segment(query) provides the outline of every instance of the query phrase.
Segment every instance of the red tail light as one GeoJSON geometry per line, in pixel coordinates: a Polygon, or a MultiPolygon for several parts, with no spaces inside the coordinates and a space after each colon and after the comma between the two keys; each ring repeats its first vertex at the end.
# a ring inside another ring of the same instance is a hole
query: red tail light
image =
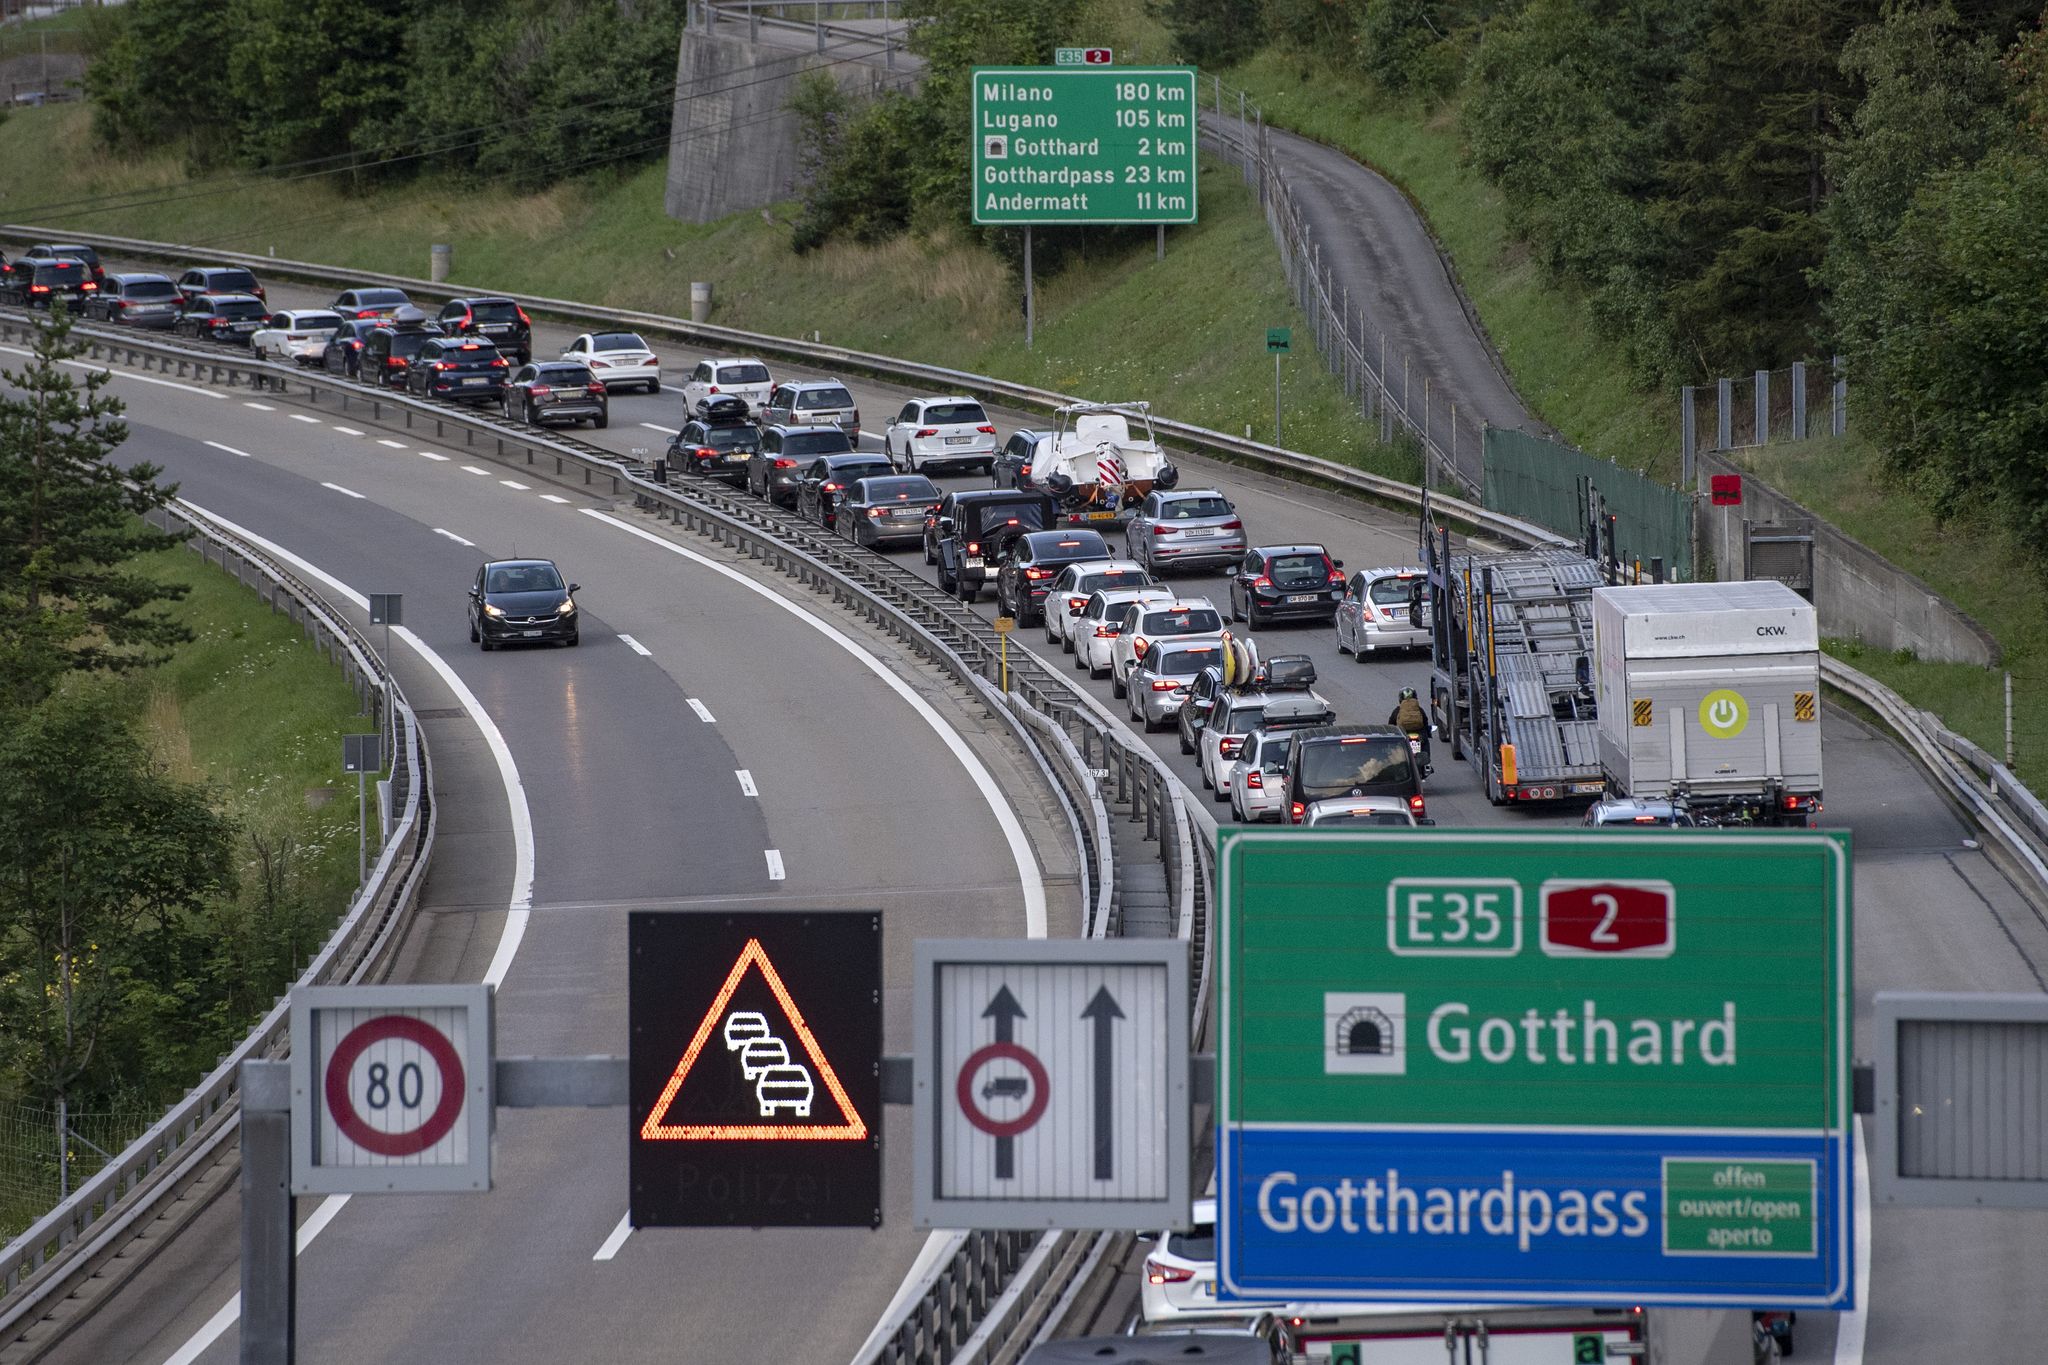
{"type": "Polygon", "coordinates": [[[1295,802],[1290,804],[1290,822],[1295,823],[1302,823],[1305,813],[1305,807],[1303,803],[1295,802]]]}
{"type": "Polygon", "coordinates": [[[969,542],[966,548],[968,553],[973,554],[979,554],[981,548],[978,542],[969,542]]]}
{"type": "Polygon", "coordinates": [[[915,432],[915,438],[928,438],[937,436],[939,434],[937,428],[922,428],[915,432]]]}
{"type": "Polygon", "coordinates": [[[509,368],[509,362],[502,357],[494,358],[490,363],[492,369],[504,369],[509,368]]]}
{"type": "Polygon", "coordinates": [[[1077,611],[1084,607],[1087,599],[1079,597],[1068,597],[1068,607],[1070,611],[1077,611]]]}
{"type": "Polygon", "coordinates": [[[529,389],[530,396],[543,397],[550,396],[553,391],[551,387],[543,384],[532,384],[529,389]]]}
{"type": "MultiPolygon", "coordinates": [[[[407,362],[404,358],[395,356],[390,356],[385,358],[385,365],[390,368],[397,368],[405,366],[407,362]]],[[[437,369],[446,367],[437,365],[437,369]]]]}
{"type": "Polygon", "coordinates": [[[87,281],[81,284],[81,290],[88,292],[96,291],[98,288],[98,284],[91,281],[87,281]]]}
{"type": "MultiPolygon", "coordinates": [[[[433,363],[430,368],[436,372],[445,372],[454,369],[456,365],[452,362],[438,361],[433,363]]],[[[389,363],[399,364],[404,363],[395,360],[389,363]]]]}
{"type": "Polygon", "coordinates": [[[1252,586],[1262,588],[1271,586],[1270,578],[1265,575],[1260,575],[1253,580],[1252,586]]]}
{"type": "Polygon", "coordinates": [[[1156,692],[1164,692],[1178,690],[1182,685],[1176,681],[1169,679],[1161,679],[1151,682],[1151,689],[1156,692]]]}
{"type": "Polygon", "coordinates": [[[1049,569],[1035,568],[1027,568],[1025,572],[1028,579],[1034,581],[1052,577],[1053,571],[1049,569]]]}
{"type": "Polygon", "coordinates": [[[1116,637],[1116,631],[1113,627],[1106,625],[1095,627],[1094,633],[1095,638],[1112,639],[1116,637]]]}
{"type": "Polygon", "coordinates": [[[521,324],[531,327],[531,319],[524,311],[522,307],[515,305],[515,311],[521,324]]]}
{"type": "Polygon", "coordinates": [[[1195,1271],[1191,1268],[1177,1267],[1149,1258],[1145,1261],[1145,1270],[1148,1282],[1155,1285],[1186,1282],[1194,1279],[1195,1271]]]}
{"type": "Polygon", "coordinates": [[[1247,789],[1263,791],[1263,781],[1261,772],[1257,770],[1250,770],[1246,776],[1247,789]]]}
{"type": "Polygon", "coordinates": [[[267,296],[264,289],[259,286],[253,288],[251,292],[260,300],[265,300],[267,296]]]}
{"type": "Polygon", "coordinates": [[[718,453],[714,448],[704,447],[698,447],[692,452],[695,457],[701,460],[708,460],[716,457],[718,453]]]}
{"type": "Polygon", "coordinates": [[[720,393],[719,387],[715,384],[708,387],[708,393],[714,395],[720,393]]]}
{"type": "Polygon", "coordinates": [[[1226,737],[1219,740],[1219,751],[1222,757],[1235,757],[1242,749],[1244,742],[1243,737],[1226,737]]]}
{"type": "Polygon", "coordinates": [[[50,293],[49,287],[41,285],[31,285],[29,289],[29,293],[42,294],[50,293]]]}
{"type": "Polygon", "coordinates": [[[1328,581],[1332,584],[1342,584],[1345,580],[1345,576],[1342,570],[1331,568],[1328,573],[1328,581]]]}
{"type": "Polygon", "coordinates": [[[1423,814],[1425,806],[1425,798],[1420,794],[1408,796],[1408,804],[1412,813],[1418,816],[1423,814]]]}
{"type": "Polygon", "coordinates": [[[1174,528],[1162,523],[1155,523],[1152,529],[1152,533],[1156,536],[1165,536],[1173,533],[1174,528]]]}
{"type": "Polygon", "coordinates": [[[1224,523],[1220,529],[1228,531],[1240,531],[1244,528],[1240,519],[1234,518],[1224,523]]]}
{"type": "Polygon", "coordinates": [[[593,395],[601,395],[605,392],[604,387],[601,383],[594,382],[586,386],[586,392],[593,395]]]}
{"type": "Polygon", "coordinates": [[[821,491],[830,492],[835,492],[842,491],[843,486],[833,482],[826,482],[821,485],[821,491]]]}
{"type": "Polygon", "coordinates": [[[796,459],[789,457],[775,457],[773,461],[773,467],[778,469],[794,467],[797,462],[796,459]]]}
{"type": "Polygon", "coordinates": [[[1148,647],[1149,641],[1141,635],[1134,637],[1134,650],[1136,656],[1142,656],[1148,647]]]}
{"type": "Polygon", "coordinates": [[[994,425],[984,425],[977,426],[976,430],[980,433],[993,435],[996,431],[994,425]]]}

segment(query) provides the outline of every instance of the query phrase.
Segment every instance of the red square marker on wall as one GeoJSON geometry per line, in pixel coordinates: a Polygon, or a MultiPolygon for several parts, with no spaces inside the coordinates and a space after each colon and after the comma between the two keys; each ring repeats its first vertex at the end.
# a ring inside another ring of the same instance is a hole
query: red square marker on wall
{"type": "Polygon", "coordinates": [[[1738,474],[1719,474],[1710,476],[1711,504],[1718,506],[1736,506],[1742,503],[1742,476],[1738,474]]]}

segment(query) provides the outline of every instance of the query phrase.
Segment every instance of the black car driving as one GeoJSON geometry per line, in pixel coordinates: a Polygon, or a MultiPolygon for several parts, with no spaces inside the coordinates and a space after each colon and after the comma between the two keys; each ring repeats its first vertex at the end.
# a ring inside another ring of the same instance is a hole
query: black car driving
{"type": "Polygon", "coordinates": [[[746,483],[748,466],[761,447],[759,429],[750,421],[746,401],[733,397],[712,397],[703,405],[703,414],[688,421],[670,441],[667,453],[668,465],[685,473],[718,479],[737,486],[746,483]]]}
{"type": "Polygon", "coordinates": [[[205,294],[247,294],[261,300],[266,298],[265,290],[251,271],[240,267],[194,267],[183,272],[177,282],[178,291],[188,301],[205,294]]]}
{"type": "Polygon", "coordinates": [[[922,537],[926,518],[935,511],[943,494],[927,476],[919,474],[861,478],[854,480],[838,503],[835,528],[858,544],[872,548],[901,543],[914,543],[922,537]]]}
{"type": "Polygon", "coordinates": [[[817,457],[805,469],[798,487],[797,509],[800,516],[827,528],[835,527],[836,506],[840,497],[854,480],[894,473],[894,468],[884,455],[852,452],[817,457]]]}
{"type": "Polygon", "coordinates": [[[437,336],[426,339],[408,370],[406,382],[409,393],[462,402],[498,402],[502,396],[510,365],[490,341],[468,336],[437,336]]]}
{"type": "Polygon", "coordinates": [[[84,304],[96,295],[98,288],[86,263],[73,259],[24,261],[16,263],[8,279],[8,291],[12,299],[31,308],[49,309],[55,299],[62,299],[72,313],[80,312],[84,304]]]}
{"type": "Polygon", "coordinates": [[[923,538],[926,563],[937,565],[938,587],[968,602],[974,601],[981,588],[996,578],[996,566],[1016,536],[1055,527],[1060,513],[1050,494],[1001,490],[966,490],[948,493],[930,519],[923,538]]]}
{"type": "Polygon", "coordinates": [[[812,459],[820,455],[851,453],[854,447],[845,432],[836,427],[794,427],[772,425],[762,429],[759,456],[749,460],[746,475],[748,489],[757,496],[783,506],[795,507],[803,471],[812,459]]]}
{"type": "Polygon", "coordinates": [[[248,295],[217,295],[205,294],[192,299],[176,324],[177,331],[202,339],[248,346],[254,333],[268,324],[269,312],[264,301],[248,295]]]}
{"type": "Polygon", "coordinates": [[[590,421],[596,429],[608,426],[608,398],[604,388],[584,365],[565,362],[523,364],[505,386],[502,399],[503,413],[508,420],[523,421],[530,425],[542,425],[550,421],[590,421]]]}
{"type": "Polygon", "coordinates": [[[408,387],[411,369],[429,340],[441,333],[439,327],[427,322],[417,309],[406,309],[413,315],[374,326],[363,333],[363,347],[358,363],[358,377],[379,386],[408,387]]]}
{"type": "Polygon", "coordinates": [[[473,336],[491,341],[501,353],[519,365],[526,365],[532,358],[531,319],[514,300],[500,296],[451,299],[439,312],[438,321],[445,332],[451,335],[473,336]]]}
{"type": "Polygon", "coordinates": [[[114,324],[154,329],[171,329],[177,323],[183,299],[173,282],[159,273],[124,273],[105,277],[96,296],[92,296],[84,309],[87,317],[97,317],[114,324]]]}
{"type": "Polygon", "coordinates": [[[74,259],[83,262],[87,267],[95,283],[105,285],[105,272],[96,248],[78,243],[32,244],[24,254],[26,260],[47,260],[74,259]]]}
{"type": "Polygon", "coordinates": [[[1107,560],[1114,557],[1100,533],[1083,527],[1063,530],[1036,531],[1017,537],[998,568],[996,588],[999,612],[1014,617],[1018,625],[1028,625],[1040,618],[1044,599],[1057,573],[1068,564],[1088,560],[1107,560]]]}
{"type": "Polygon", "coordinates": [[[480,566],[469,590],[467,609],[470,639],[485,651],[507,643],[559,643],[573,648],[580,640],[575,595],[580,585],[567,582],[553,561],[542,559],[491,560],[480,566]]]}
{"type": "Polygon", "coordinates": [[[360,362],[369,334],[385,325],[381,318],[371,318],[345,321],[333,334],[322,356],[322,365],[327,371],[353,378],[360,378],[360,362]]]}
{"type": "Polygon", "coordinates": [[[395,316],[400,309],[411,305],[411,300],[403,290],[395,288],[357,288],[342,291],[329,307],[345,319],[388,318],[395,316]]]}
{"type": "Polygon", "coordinates": [[[1341,560],[1333,559],[1321,544],[1295,545],[1250,547],[1233,576],[1230,589],[1231,619],[1246,621],[1255,628],[1277,619],[1308,619],[1328,623],[1333,621],[1346,590],[1341,560]]]}

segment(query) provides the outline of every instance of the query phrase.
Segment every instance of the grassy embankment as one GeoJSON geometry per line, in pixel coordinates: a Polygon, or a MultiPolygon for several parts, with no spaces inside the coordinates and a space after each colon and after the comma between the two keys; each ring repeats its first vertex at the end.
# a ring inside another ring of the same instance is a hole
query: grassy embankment
{"type": "Polygon", "coordinates": [[[1200,181],[1201,224],[1169,232],[1165,263],[1155,263],[1148,239],[1099,249],[1039,285],[1036,349],[1022,345],[1019,284],[994,256],[957,234],[903,238],[874,247],[838,243],[800,258],[788,250],[787,206],[700,226],[677,223],[662,213],[663,167],[569,182],[529,195],[432,179],[355,195],[325,180],[192,184],[175,157],[112,158],[90,146],[87,108],[27,110],[0,127],[0,187],[0,216],[70,229],[175,241],[424,276],[431,243],[452,245],[455,281],[685,315],[692,280],[713,282],[719,323],[779,335],[819,334],[828,342],[931,362],[1098,399],[1145,399],[1178,420],[1271,439],[1273,369],[1263,341],[1267,326],[1294,326],[1297,349],[1285,364],[1285,429],[1290,446],[1409,479],[1417,468],[1405,450],[1383,446],[1356,420],[1337,380],[1325,370],[1285,289],[1273,244],[1254,198],[1229,169],[1206,162],[1200,181]],[[120,191],[125,208],[80,202],[120,191]]]}
{"type": "MultiPolygon", "coordinates": [[[[1263,104],[1268,120],[1348,151],[1401,185],[1429,221],[1529,407],[1577,445],[1670,482],[1678,469],[1678,403],[1674,393],[1645,393],[1629,380],[1625,358],[1594,323],[1581,290],[1549,278],[1508,230],[1502,195],[1464,160],[1454,104],[1429,111],[1413,100],[1391,98],[1292,54],[1267,50],[1227,76],[1263,104]]],[[[2048,598],[2036,573],[2022,566],[2004,535],[1980,525],[1937,526],[1915,499],[1882,485],[1879,452],[1854,432],[1849,437],[1767,447],[1742,455],[1757,474],[1834,525],[1921,578],[1994,633],[2014,674],[2016,747],[2022,775],[2048,771],[2048,598]]],[[[1837,654],[1996,753],[2003,752],[2003,681],[1999,673],[1868,650],[1846,642],[1830,646],[1837,654]]]]}
{"type": "MultiPolygon", "coordinates": [[[[195,636],[163,666],[112,683],[159,762],[178,780],[208,783],[240,827],[236,845],[241,887],[238,902],[211,915],[222,930],[214,952],[225,962],[305,958],[322,942],[356,888],[355,792],[340,774],[340,734],[375,729],[375,718],[359,714],[355,693],[284,615],[276,615],[253,593],[182,548],[141,560],[140,567],[160,579],[191,584],[190,595],[168,608],[195,636]],[[261,908],[262,879],[255,837],[287,859],[282,911],[261,908]]],[[[145,1058],[164,1079],[156,1094],[135,1093],[112,1113],[88,1106],[72,1123],[92,1143],[116,1151],[161,1114],[161,1104],[199,1077],[271,1004],[268,985],[243,1014],[218,1005],[163,1037],[104,1040],[126,1056],[145,1058]]],[[[56,1202],[57,1180],[48,1115],[1,1093],[0,1239],[17,1232],[56,1202]]],[[[81,1143],[73,1147],[73,1183],[98,1169],[98,1156],[81,1143]]]]}

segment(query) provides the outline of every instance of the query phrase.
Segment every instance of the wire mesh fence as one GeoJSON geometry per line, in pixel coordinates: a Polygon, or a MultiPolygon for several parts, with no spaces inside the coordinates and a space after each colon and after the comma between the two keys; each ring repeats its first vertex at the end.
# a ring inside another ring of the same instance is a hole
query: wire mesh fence
{"type": "Polygon", "coordinates": [[[1774,370],[1760,370],[1747,377],[1720,378],[1710,385],[1686,386],[1681,391],[1681,438],[1687,469],[1698,451],[1735,450],[1847,432],[1847,378],[1843,360],[1837,356],[1829,363],[1800,363],[1774,370]]]}
{"type": "Polygon", "coordinates": [[[12,1238],[61,1201],[62,1194],[93,1175],[161,1115],[161,1108],[138,1103],[87,1111],[66,1110],[64,1127],[68,1139],[60,1146],[57,1107],[12,1101],[0,1103],[0,1244],[12,1238]]]}
{"type": "Polygon", "coordinates": [[[1306,225],[1285,181],[1270,159],[1262,109],[1242,90],[1227,87],[1213,75],[1202,99],[1207,114],[1202,128],[1211,149],[1239,169],[1247,185],[1255,188],[1281,254],[1291,293],[1310,324],[1315,345],[1365,422],[1378,424],[1383,443],[1413,442],[1422,457],[1426,482],[1434,486],[1454,486],[1467,496],[1477,496],[1481,485],[1483,423],[1459,409],[1457,399],[1394,344],[1363,300],[1354,299],[1323,262],[1321,247],[1306,225]]]}

